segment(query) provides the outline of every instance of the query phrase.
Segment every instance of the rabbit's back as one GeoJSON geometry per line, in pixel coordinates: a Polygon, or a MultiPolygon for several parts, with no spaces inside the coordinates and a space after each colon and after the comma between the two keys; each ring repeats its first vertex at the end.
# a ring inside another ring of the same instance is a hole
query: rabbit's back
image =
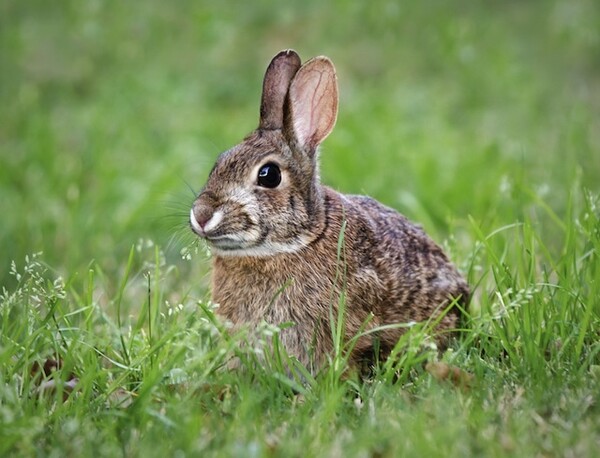
{"type": "MultiPolygon", "coordinates": [[[[469,291],[466,281],[447,257],[443,250],[424,231],[421,227],[408,220],[405,216],[373,199],[365,196],[347,196],[348,200],[361,209],[372,229],[371,248],[374,252],[376,271],[384,292],[382,300],[378,302],[378,314],[383,324],[417,322],[433,319],[455,298],[463,307],[469,300],[469,291]]],[[[438,326],[438,330],[455,328],[460,314],[458,308],[454,307],[449,313],[444,316],[438,326]]],[[[400,335],[396,332],[391,332],[389,338],[389,344],[393,346],[400,335]]],[[[447,339],[442,338],[438,341],[443,345],[447,339]]]]}

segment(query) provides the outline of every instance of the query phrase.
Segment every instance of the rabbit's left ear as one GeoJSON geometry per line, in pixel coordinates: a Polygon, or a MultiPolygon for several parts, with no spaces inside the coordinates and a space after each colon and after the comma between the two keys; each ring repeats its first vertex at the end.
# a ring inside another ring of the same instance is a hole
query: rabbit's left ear
{"type": "Polygon", "coordinates": [[[336,72],[332,62],[327,57],[321,56],[310,60],[302,66],[295,75],[290,86],[288,96],[288,116],[285,120],[286,130],[291,133],[300,146],[313,150],[327,137],[332,130],[336,122],[338,106],[338,93],[336,72]]]}
{"type": "Polygon", "coordinates": [[[283,117],[284,105],[289,86],[292,79],[300,67],[301,63],[300,58],[296,52],[290,49],[282,51],[273,58],[265,73],[263,84],[263,89],[261,101],[259,129],[281,129],[283,126],[283,117]]]}

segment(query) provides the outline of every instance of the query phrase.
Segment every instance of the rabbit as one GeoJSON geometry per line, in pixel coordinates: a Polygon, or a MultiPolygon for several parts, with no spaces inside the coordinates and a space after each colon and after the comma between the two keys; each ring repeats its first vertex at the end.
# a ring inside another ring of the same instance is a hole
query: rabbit
{"type": "Polygon", "coordinates": [[[394,210],[369,197],[342,194],[320,183],[318,157],[320,145],[333,129],[337,117],[338,93],[336,72],[332,62],[323,56],[313,58],[303,64],[295,50],[284,50],[273,58],[264,75],[259,126],[240,143],[219,156],[202,190],[193,203],[190,214],[191,230],[209,244],[212,256],[212,300],[218,305],[217,314],[232,324],[234,330],[247,326],[255,327],[264,321],[274,325],[291,322],[294,326],[282,328],[279,338],[287,351],[314,373],[321,369],[333,350],[331,317],[337,317],[341,297],[345,304],[345,342],[361,331],[374,330],[372,334],[358,338],[349,357],[349,365],[364,365],[364,361],[387,357],[407,327],[382,326],[437,319],[451,303],[458,304],[442,317],[437,325],[438,345],[447,345],[449,332],[456,328],[462,306],[466,306],[469,296],[467,283],[442,250],[422,229],[394,210]]]}

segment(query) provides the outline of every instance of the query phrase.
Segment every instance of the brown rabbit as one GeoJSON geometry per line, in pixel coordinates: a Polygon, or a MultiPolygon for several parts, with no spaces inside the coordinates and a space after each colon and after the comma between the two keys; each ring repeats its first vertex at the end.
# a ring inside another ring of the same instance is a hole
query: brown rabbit
{"type": "MultiPolygon", "coordinates": [[[[338,94],[336,75],[332,62],[327,57],[316,57],[302,65],[299,56],[291,49],[274,56],[264,77],[259,127],[239,144],[220,155],[191,211],[190,222],[193,231],[209,243],[212,253],[212,294],[220,315],[233,323],[234,329],[246,325],[255,326],[264,321],[276,325],[288,322],[296,324],[281,331],[280,339],[288,351],[314,372],[319,369],[333,346],[330,318],[331,306],[335,317],[343,292],[346,310],[345,339],[353,338],[367,320],[367,328],[433,319],[456,298],[464,305],[469,297],[467,284],[440,248],[417,226],[395,211],[368,197],[341,194],[319,183],[318,147],[333,129],[337,117],[338,94]],[[344,224],[343,249],[337,250],[344,224]]],[[[405,329],[398,327],[377,332],[378,347],[383,358],[394,346],[405,329]]],[[[374,340],[371,336],[359,338],[350,358],[352,365],[373,354],[374,340]]],[[[448,313],[439,321],[438,330],[450,330],[456,326],[459,313],[448,313]]],[[[443,346],[447,339],[441,336],[438,340],[443,346]]]]}

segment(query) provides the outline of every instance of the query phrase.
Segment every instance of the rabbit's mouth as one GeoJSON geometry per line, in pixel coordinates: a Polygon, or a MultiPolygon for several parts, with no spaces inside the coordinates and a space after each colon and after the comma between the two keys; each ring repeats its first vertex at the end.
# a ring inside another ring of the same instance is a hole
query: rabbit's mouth
{"type": "Polygon", "coordinates": [[[226,251],[241,250],[251,247],[253,244],[252,242],[235,235],[205,235],[205,239],[210,243],[212,247],[217,249],[226,251]]]}
{"type": "Polygon", "coordinates": [[[249,218],[239,218],[243,223],[237,220],[235,225],[231,225],[232,219],[225,216],[225,212],[221,210],[214,211],[209,217],[205,217],[199,221],[192,208],[189,221],[192,231],[200,237],[206,240],[215,250],[220,251],[232,252],[238,250],[243,250],[254,247],[261,242],[261,234],[257,227],[254,226],[249,218]]]}
{"type": "Polygon", "coordinates": [[[305,248],[310,242],[301,237],[297,239],[291,240],[286,242],[243,240],[235,236],[221,236],[212,238],[208,237],[205,238],[208,242],[214,255],[225,257],[270,257],[282,254],[295,253],[305,248]]]}
{"type": "Polygon", "coordinates": [[[260,257],[271,256],[284,253],[294,253],[308,246],[313,239],[310,235],[306,234],[280,240],[273,240],[269,238],[267,232],[262,232],[253,224],[249,218],[241,219],[244,223],[233,228],[221,222],[229,219],[224,217],[220,210],[216,212],[202,224],[197,220],[192,210],[190,214],[190,225],[194,233],[208,242],[213,253],[219,256],[249,257],[260,257]]]}

